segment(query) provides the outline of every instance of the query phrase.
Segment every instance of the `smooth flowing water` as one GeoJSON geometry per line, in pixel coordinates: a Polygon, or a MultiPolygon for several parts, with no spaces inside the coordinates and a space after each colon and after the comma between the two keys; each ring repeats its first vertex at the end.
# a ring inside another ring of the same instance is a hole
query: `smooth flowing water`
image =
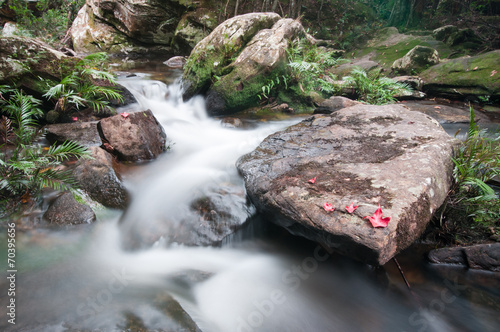
{"type": "MultiPolygon", "coordinates": [[[[381,268],[373,268],[330,253],[313,243],[294,237],[262,220],[249,205],[234,199],[225,200],[231,211],[248,220],[244,227],[215,247],[190,247],[177,243],[171,236],[186,223],[196,225],[201,219],[191,208],[193,199],[206,192],[229,187],[243,192],[243,183],[234,165],[237,158],[255,148],[267,135],[297,122],[298,118],[281,121],[252,122],[244,129],[227,128],[219,120],[206,116],[203,98],[197,97],[183,103],[178,85],[145,79],[140,76],[121,80],[135,95],[140,104],[127,110],[151,109],[167,133],[170,149],[160,159],[127,172],[124,179],[132,194],[132,203],[124,215],[119,211],[101,211],[98,222],[88,227],[60,230],[42,229],[17,233],[15,295],[15,325],[8,322],[9,317],[4,312],[12,296],[7,292],[13,280],[4,278],[0,281],[2,314],[0,325],[1,331],[198,331],[214,332],[255,331],[499,331],[500,296],[498,278],[492,273],[465,271],[459,268],[440,268],[427,264],[418,250],[407,251],[398,258],[413,289],[408,290],[394,265],[390,263],[381,268]],[[153,232],[159,228],[164,231],[154,242],[133,250],[127,247],[128,234],[142,231],[153,232]]],[[[7,259],[6,245],[0,253],[7,259]]]]}

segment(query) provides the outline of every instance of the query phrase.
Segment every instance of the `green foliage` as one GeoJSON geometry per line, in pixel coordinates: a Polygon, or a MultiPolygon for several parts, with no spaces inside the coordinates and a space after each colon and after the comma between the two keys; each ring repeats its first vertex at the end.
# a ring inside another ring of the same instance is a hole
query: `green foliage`
{"type": "Polygon", "coordinates": [[[407,93],[411,91],[410,87],[406,84],[400,83],[386,77],[380,77],[379,73],[371,74],[366,73],[366,71],[361,68],[356,68],[351,71],[350,76],[343,77],[344,86],[354,89],[357,99],[358,99],[370,104],[381,105],[395,102],[396,100],[393,96],[399,93],[407,93]]]}
{"type": "Polygon", "coordinates": [[[285,89],[288,89],[288,83],[289,79],[286,75],[281,75],[281,79],[280,80],[280,76],[276,76],[272,79],[268,80],[266,84],[261,87],[262,91],[258,96],[259,100],[265,99],[269,99],[271,92],[277,88],[278,86],[283,85],[285,86],[285,89]]]}
{"type": "Polygon", "coordinates": [[[75,69],[70,75],[63,78],[59,84],[48,88],[44,96],[55,101],[55,110],[64,113],[68,113],[73,110],[82,107],[93,107],[97,114],[102,113],[109,108],[109,99],[123,100],[123,98],[115,87],[116,83],[115,77],[104,69],[107,58],[106,53],[96,53],[87,56],[76,65],[75,69]],[[108,85],[96,85],[96,80],[103,81],[108,85]]]}
{"type": "Polygon", "coordinates": [[[279,90],[286,90],[292,85],[297,85],[301,94],[306,95],[312,91],[329,93],[337,89],[325,79],[330,76],[326,70],[337,65],[341,61],[336,57],[334,52],[323,49],[311,44],[305,39],[297,39],[289,42],[289,47],[286,49],[288,62],[285,74],[277,75],[265,83],[262,87],[262,91],[259,95],[259,99],[267,99],[273,94],[278,94],[279,90]]]}
{"type": "Polygon", "coordinates": [[[43,134],[37,127],[36,118],[43,114],[39,107],[40,101],[19,91],[6,86],[0,86],[0,109],[3,114],[0,123],[0,200],[11,197],[17,197],[22,195],[37,196],[43,188],[48,187],[57,190],[67,190],[77,185],[68,170],[61,170],[57,168],[62,162],[74,157],[85,157],[89,155],[87,149],[73,142],[66,142],[58,146],[44,147],[36,142],[42,138],[43,134]]]}
{"type": "Polygon", "coordinates": [[[36,2],[36,8],[33,10],[28,1],[22,0],[8,0],[9,8],[15,13],[17,22],[21,29],[18,33],[21,35],[40,38],[50,44],[55,44],[65,36],[67,30],[74,19],[79,9],[85,4],[85,0],[40,0],[36,2]]]}
{"type": "Polygon", "coordinates": [[[490,225],[500,222],[500,201],[498,195],[487,183],[500,175],[500,135],[493,136],[489,136],[485,130],[481,130],[475,121],[475,115],[471,106],[470,108],[470,124],[466,139],[461,145],[457,152],[456,156],[453,160],[455,166],[453,171],[454,181],[454,186],[452,190],[451,199],[454,205],[459,205],[465,208],[467,215],[475,221],[490,225]]]}

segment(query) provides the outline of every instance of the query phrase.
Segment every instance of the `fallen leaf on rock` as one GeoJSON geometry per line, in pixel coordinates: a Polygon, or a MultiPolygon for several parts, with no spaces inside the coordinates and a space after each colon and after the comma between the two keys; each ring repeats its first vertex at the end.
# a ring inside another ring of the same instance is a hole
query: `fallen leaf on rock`
{"type": "Polygon", "coordinates": [[[78,118],[76,117],[72,117],[73,122],[74,121],[78,121],[78,118]]]}
{"type": "Polygon", "coordinates": [[[308,180],[309,183],[314,184],[317,178],[317,176],[308,180]]]}
{"type": "Polygon", "coordinates": [[[358,208],[358,205],[354,206],[354,202],[353,204],[352,202],[350,206],[347,206],[345,207],[347,212],[352,214],[354,211],[354,210],[358,208]]]}
{"type": "Polygon", "coordinates": [[[388,217],[384,218],[383,215],[380,204],[378,208],[373,215],[374,216],[367,216],[363,217],[363,219],[368,218],[373,227],[387,227],[388,224],[391,218],[392,217],[388,217]]]}
{"type": "Polygon", "coordinates": [[[325,211],[330,212],[334,211],[336,209],[329,203],[325,203],[323,207],[325,211]]]}
{"type": "Polygon", "coordinates": [[[435,109],[441,109],[441,107],[439,106],[434,106],[435,109]]]}
{"type": "Polygon", "coordinates": [[[129,117],[129,113],[123,112],[122,111],[121,116],[124,118],[128,118],[129,117]]]}

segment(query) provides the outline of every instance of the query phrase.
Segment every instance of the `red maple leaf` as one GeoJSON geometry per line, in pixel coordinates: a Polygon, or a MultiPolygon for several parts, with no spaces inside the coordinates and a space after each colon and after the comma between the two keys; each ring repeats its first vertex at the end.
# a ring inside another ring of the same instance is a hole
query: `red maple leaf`
{"type": "Polygon", "coordinates": [[[383,218],[383,212],[382,212],[380,204],[378,208],[373,215],[374,216],[366,216],[362,219],[368,218],[373,227],[387,227],[388,224],[391,218],[392,217],[389,217],[383,218]]]}
{"type": "Polygon", "coordinates": [[[354,206],[354,202],[353,204],[352,202],[350,206],[347,206],[345,207],[347,212],[352,214],[354,211],[354,210],[358,208],[358,205],[354,206]]]}
{"type": "Polygon", "coordinates": [[[317,178],[317,176],[308,180],[309,183],[314,184],[317,178]]]}
{"type": "Polygon", "coordinates": [[[329,203],[325,203],[323,207],[325,211],[330,212],[334,211],[336,209],[329,203]]]}
{"type": "Polygon", "coordinates": [[[122,112],[121,115],[123,118],[128,118],[129,116],[129,114],[125,112],[122,112]]]}

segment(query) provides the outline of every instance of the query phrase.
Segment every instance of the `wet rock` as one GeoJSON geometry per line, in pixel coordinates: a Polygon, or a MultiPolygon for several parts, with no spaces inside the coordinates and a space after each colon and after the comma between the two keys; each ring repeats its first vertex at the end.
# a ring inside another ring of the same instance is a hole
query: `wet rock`
{"type": "Polygon", "coordinates": [[[424,92],[437,96],[455,99],[462,99],[473,96],[490,96],[491,100],[500,98],[500,75],[496,72],[500,65],[500,49],[472,57],[463,57],[447,61],[434,66],[423,72],[419,75],[424,81],[424,92]]]}
{"type": "Polygon", "coordinates": [[[97,122],[73,122],[75,123],[54,124],[45,126],[46,136],[47,140],[52,144],[57,143],[61,144],[67,141],[72,141],[87,147],[96,146],[102,146],[102,141],[97,128],[97,122]]]}
{"type": "Polygon", "coordinates": [[[150,216],[151,220],[146,224],[138,224],[134,222],[138,216],[134,215],[135,211],[127,210],[121,221],[121,226],[125,247],[131,249],[151,246],[154,243],[170,244],[175,243],[190,246],[204,246],[219,245],[223,239],[240,228],[254,212],[254,208],[248,202],[244,191],[241,187],[228,184],[214,188],[200,188],[199,192],[194,193],[189,210],[177,213],[157,211],[150,216]]]}
{"type": "Polygon", "coordinates": [[[221,120],[223,127],[234,128],[239,128],[243,127],[243,123],[240,119],[232,117],[226,117],[221,120]]]}
{"type": "Polygon", "coordinates": [[[395,105],[379,106],[358,105],[342,109],[328,116],[322,115],[314,116],[286,130],[269,136],[251,153],[240,158],[236,165],[244,178],[248,194],[257,209],[274,222],[282,226],[294,234],[309,238],[343,254],[370,264],[384,264],[400,251],[408,247],[424,230],[434,212],[443,202],[449,189],[452,167],[451,157],[458,141],[448,135],[435,120],[421,113],[408,111],[403,107],[395,105]],[[379,203],[382,207],[384,216],[390,216],[391,220],[386,228],[375,228],[363,217],[373,215],[379,203]],[[360,207],[351,214],[347,213],[345,207],[353,203],[360,207]],[[326,212],[323,207],[328,202],[335,208],[335,212],[326,212]],[[315,184],[307,182],[313,177],[317,177],[315,184]]]}
{"type": "Polygon", "coordinates": [[[126,117],[118,115],[103,119],[99,122],[98,127],[105,141],[110,145],[113,152],[120,160],[127,161],[144,161],[154,159],[166,150],[166,135],[162,127],[149,109],[145,111],[131,113],[126,117]]]}
{"type": "Polygon", "coordinates": [[[430,47],[422,46],[418,45],[412,49],[405,55],[401,58],[395,61],[392,66],[392,69],[399,73],[403,73],[418,72],[429,67],[439,63],[440,60],[438,52],[434,49],[430,47]]]}
{"type": "Polygon", "coordinates": [[[271,110],[274,112],[288,113],[292,113],[295,111],[286,103],[282,103],[273,107],[271,107],[271,110]]]}
{"type": "Polygon", "coordinates": [[[186,62],[186,60],[187,58],[183,56],[177,56],[173,57],[164,62],[164,64],[171,68],[183,68],[186,62]]]}
{"type": "Polygon", "coordinates": [[[94,146],[89,148],[93,159],[79,159],[77,163],[73,174],[79,183],[79,187],[83,190],[94,200],[107,207],[122,209],[128,205],[129,199],[129,195],[121,180],[114,171],[113,166],[112,156],[101,148],[94,146]]]}
{"type": "Polygon", "coordinates": [[[481,244],[463,247],[456,247],[435,249],[430,251],[428,257],[432,263],[441,264],[450,264],[459,265],[473,269],[478,269],[496,272],[500,272],[500,243],[495,243],[491,244],[481,244]]]}
{"type": "Polygon", "coordinates": [[[62,225],[83,224],[95,222],[96,217],[92,209],[88,206],[77,202],[72,193],[67,192],[58,197],[49,207],[43,217],[48,220],[50,224],[62,225]]]}
{"type": "Polygon", "coordinates": [[[314,114],[330,114],[344,108],[353,106],[361,103],[342,96],[333,96],[328,99],[322,102],[319,106],[314,112],[314,114]]]}

